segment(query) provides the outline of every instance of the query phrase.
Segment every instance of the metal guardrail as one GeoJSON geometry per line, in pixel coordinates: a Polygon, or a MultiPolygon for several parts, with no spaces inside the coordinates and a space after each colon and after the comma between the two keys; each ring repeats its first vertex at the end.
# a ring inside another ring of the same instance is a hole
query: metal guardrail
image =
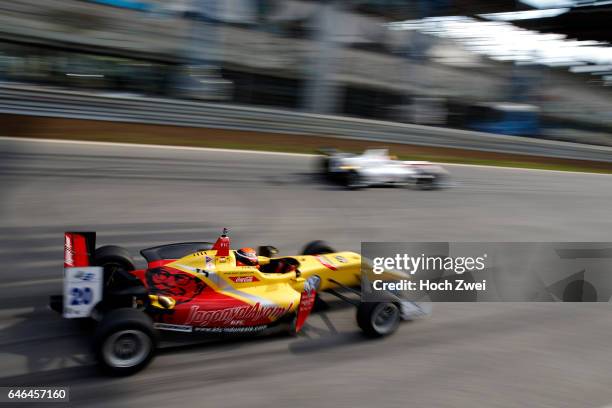
{"type": "Polygon", "coordinates": [[[311,114],[291,111],[158,98],[105,94],[89,94],[81,92],[50,89],[23,85],[5,85],[0,88],[0,113],[137,123],[198,127],[323,136],[451,148],[585,160],[612,162],[612,147],[591,145],[509,136],[435,127],[345,117],[311,114]]]}

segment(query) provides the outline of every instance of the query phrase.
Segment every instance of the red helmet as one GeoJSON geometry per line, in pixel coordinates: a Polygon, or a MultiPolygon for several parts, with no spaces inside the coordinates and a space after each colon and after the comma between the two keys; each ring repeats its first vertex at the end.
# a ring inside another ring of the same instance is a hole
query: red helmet
{"type": "Polygon", "coordinates": [[[256,252],[253,248],[246,247],[240,249],[235,252],[237,264],[241,265],[245,265],[252,266],[258,265],[258,258],[256,252]]]}

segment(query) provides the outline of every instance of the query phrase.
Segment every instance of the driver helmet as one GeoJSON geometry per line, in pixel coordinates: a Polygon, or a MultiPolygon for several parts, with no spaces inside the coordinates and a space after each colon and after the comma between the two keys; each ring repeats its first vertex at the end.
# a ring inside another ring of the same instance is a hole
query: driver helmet
{"type": "Polygon", "coordinates": [[[236,260],[238,265],[254,266],[258,265],[258,258],[256,252],[253,248],[246,247],[240,249],[235,252],[236,256],[236,260]]]}

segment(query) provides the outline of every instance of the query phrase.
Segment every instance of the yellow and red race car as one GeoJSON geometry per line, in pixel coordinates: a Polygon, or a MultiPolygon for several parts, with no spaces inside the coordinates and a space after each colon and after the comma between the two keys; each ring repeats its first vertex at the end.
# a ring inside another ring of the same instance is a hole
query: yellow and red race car
{"type": "Polygon", "coordinates": [[[408,305],[401,301],[363,302],[342,294],[339,289],[359,294],[361,263],[361,256],[353,252],[336,252],[322,241],[313,241],[304,248],[302,255],[275,258],[277,251],[273,246],[260,247],[257,255],[253,249],[232,250],[225,230],[215,243],[203,242],[176,243],[145,249],[140,252],[147,262],[146,269],[136,269],[127,250],[116,246],[106,246],[95,249],[95,232],[66,232],[65,238],[64,294],[51,297],[51,307],[67,318],[92,318],[98,322],[94,338],[94,349],[101,367],[110,373],[124,375],[133,373],[145,367],[154,356],[159,330],[205,335],[254,334],[275,326],[285,327],[292,333],[299,333],[312,310],[318,292],[326,291],[357,306],[357,324],[367,335],[380,337],[393,333],[403,318],[408,318],[408,305]]]}

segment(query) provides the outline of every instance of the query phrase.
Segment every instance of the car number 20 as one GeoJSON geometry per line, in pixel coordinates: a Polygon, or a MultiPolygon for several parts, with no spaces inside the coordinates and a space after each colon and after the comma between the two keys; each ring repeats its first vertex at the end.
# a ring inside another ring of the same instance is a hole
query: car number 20
{"type": "Polygon", "coordinates": [[[87,267],[66,267],[64,273],[64,299],[63,316],[66,318],[76,318],[89,317],[94,307],[102,300],[103,284],[103,268],[98,266],[89,266],[87,267]]]}
{"type": "Polygon", "coordinates": [[[93,298],[93,293],[91,287],[78,288],[80,287],[73,287],[70,292],[71,299],[70,300],[70,304],[74,306],[75,305],[89,305],[93,298]]]}

